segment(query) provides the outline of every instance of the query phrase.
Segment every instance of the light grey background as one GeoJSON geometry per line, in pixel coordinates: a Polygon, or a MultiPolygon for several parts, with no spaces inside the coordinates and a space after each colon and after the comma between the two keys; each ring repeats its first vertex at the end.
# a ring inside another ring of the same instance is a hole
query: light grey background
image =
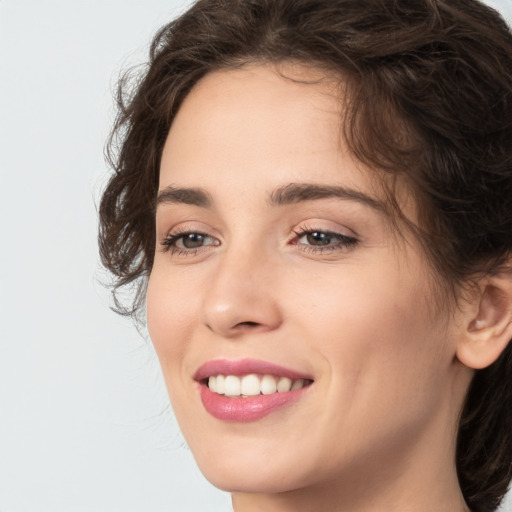
{"type": "MultiPolygon", "coordinates": [[[[101,275],[97,261],[95,199],[104,182],[103,146],[113,117],[112,90],[120,70],[145,60],[152,33],[188,5],[186,0],[0,0],[0,319],[0,512],[227,512],[231,510],[229,496],[213,488],[202,478],[183,442],[169,408],[159,369],[150,344],[142,340],[129,321],[120,318],[108,310],[108,294],[96,281],[101,275]]],[[[512,0],[492,1],[512,20],[512,0]]]]}

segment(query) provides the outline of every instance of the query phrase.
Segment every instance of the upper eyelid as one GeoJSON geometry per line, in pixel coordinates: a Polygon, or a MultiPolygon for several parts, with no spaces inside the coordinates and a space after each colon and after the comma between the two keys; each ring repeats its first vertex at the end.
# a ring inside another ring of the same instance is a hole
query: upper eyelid
{"type": "MultiPolygon", "coordinates": [[[[331,236],[338,239],[338,243],[343,244],[355,244],[360,242],[360,239],[358,237],[337,232],[329,230],[314,229],[312,230],[308,230],[297,232],[296,231],[294,239],[299,240],[305,236],[312,233],[322,233],[326,235],[331,236]]],[[[333,245],[325,246],[325,248],[329,247],[333,247],[333,245]]]]}
{"type": "Polygon", "coordinates": [[[179,230],[175,231],[170,230],[163,236],[162,243],[164,244],[170,239],[178,240],[189,234],[198,234],[210,238],[214,240],[218,240],[219,238],[205,231],[200,230],[196,230],[184,229],[183,231],[179,230]]]}
{"type": "MultiPolygon", "coordinates": [[[[304,227],[294,230],[293,231],[293,236],[288,241],[297,240],[309,234],[317,232],[339,238],[341,240],[358,242],[359,238],[356,236],[350,235],[334,230],[322,228],[316,228],[308,226],[302,226],[304,227]]],[[[216,237],[206,232],[195,229],[189,229],[185,227],[181,229],[179,228],[175,231],[170,230],[164,237],[160,244],[169,247],[172,245],[168,242],[172,240],[173,244],[188,234],[198,234],[216,241],[217,243],[207,245],[217,246],[222,244],[218,237],[216,237]]]]}
{"type": "Polygon", "coordinates": [[[310,229],[302,231],[298,231],[295,233],[296,237],[301,238],[306,235],[314,233],[320,233],[343,239],[357,239],[357,237],[338,232],[330,230],[315,229],[309,230],[310,229]]]}
{"type": "Polygon", "coordinates": [[[182,234],[193,233],[197,233],[209,236],[216,238],[219,238],[220,235],[217,230],[210,227],[206,224],[200,221],[185,221],[176,223],[169,228],[166,229],[163,235],[163,238],[176,235],[182,234]]]}
{"type": "Polygon", "coordinates": [[[315,232],[315,231],[352,238],[358,238],[359,240],[359,235],[354,230],[347,227],[348,226],[343,226],[336,222],[336,227],[330,227],[325,225],[325,221],[317,220],[319,221],[314,220],[312,221],[306,221],[297,225],[297,226],[293,228],[293,232],[297,234],[299,232],[307,233],[310,232],[315,232]]]}
{"type": "MultiPolygon", "coordinates": [[[[318,225],[315,220],[310,223],[307,220],[306,222],[302,222],[291,228],[292,234],[296,235],[299,233],[320,232],[352,238],[359,238],[359,235],[353,230],[347,227],[329,227],[321,224],[321,221],[318,221],[318,225]]],[[[215,238],[220,240],[222,237],[218,230],[210,227],[194,226],[184,222],[167,229],[161,238],[164,240],[170,237],[183,234],[196,233],[215,238]]],[[[204,224],[200,221],[199,224],[204,224]]]]}

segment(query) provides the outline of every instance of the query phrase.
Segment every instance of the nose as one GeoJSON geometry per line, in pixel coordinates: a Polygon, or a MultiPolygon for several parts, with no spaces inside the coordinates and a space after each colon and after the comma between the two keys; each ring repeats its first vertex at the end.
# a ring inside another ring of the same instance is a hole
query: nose
{"type": "Polygon", "coordinates": [[[262,253],[252,255],[245,251],[232,250],[219,257],[213,270],[213,279],[209,282],[203,304],[203,324],[211,331],[225,338],[235,339],[250,333],[273,331],[282,324],[282,313],[277,300],[278,293],[276,287],[276,266],[262,253]]]}

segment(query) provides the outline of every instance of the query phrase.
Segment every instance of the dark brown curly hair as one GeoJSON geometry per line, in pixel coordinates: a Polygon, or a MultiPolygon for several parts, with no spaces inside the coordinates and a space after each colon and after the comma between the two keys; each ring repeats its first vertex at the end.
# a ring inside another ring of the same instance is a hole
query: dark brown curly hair
{"type": "MultiPolygon", "coordinates": [[[[199,0],[184,14],[161,29],[152,42],[149,62],[144,72],[125,76],[121,81],[118,94],[119,114],[106,150],[114,171],[101,199],[99,241],[102,263],[115,276],[114,299],[118,312],[135,315],[143,305],[146,282],[152,268],[155,246],[155,201],[158,188],[160,157],[170,126],[187,93],[210,71],[257,62],[274,63],[289,61],[307,63],[341,79],[347,93],[343,135],[355,156],[369,167],[409,183],[421,208],[418,235],[438,276],[455,289],[473,276],[509,269],[512,246],[512,33],[497,13],[476,0],[199,0]],[[129,305],[123,305],[116,294],[127,285],[134,285],[137,293],[129,305]]],[[[460,419],[456,463],[463,496],[473,512],[496,511],[512,477],[512,343],[494,364],[475,373],[460,419]]]]}

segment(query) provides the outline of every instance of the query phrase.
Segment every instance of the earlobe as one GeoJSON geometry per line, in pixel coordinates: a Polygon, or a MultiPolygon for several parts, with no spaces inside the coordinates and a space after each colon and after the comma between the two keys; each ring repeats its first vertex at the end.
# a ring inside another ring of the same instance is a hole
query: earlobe
{"type": "Polygon", "coordinates": [[[457,345],[457,358],[465,365],[473,369],[481,369],[489,366],[497,360],[512,338],[512,273],[506,272],[485,279],[484,283],[480,286],[478,296],[475,300],[475,307],[466,324],[465,330],[457,345]]]}

